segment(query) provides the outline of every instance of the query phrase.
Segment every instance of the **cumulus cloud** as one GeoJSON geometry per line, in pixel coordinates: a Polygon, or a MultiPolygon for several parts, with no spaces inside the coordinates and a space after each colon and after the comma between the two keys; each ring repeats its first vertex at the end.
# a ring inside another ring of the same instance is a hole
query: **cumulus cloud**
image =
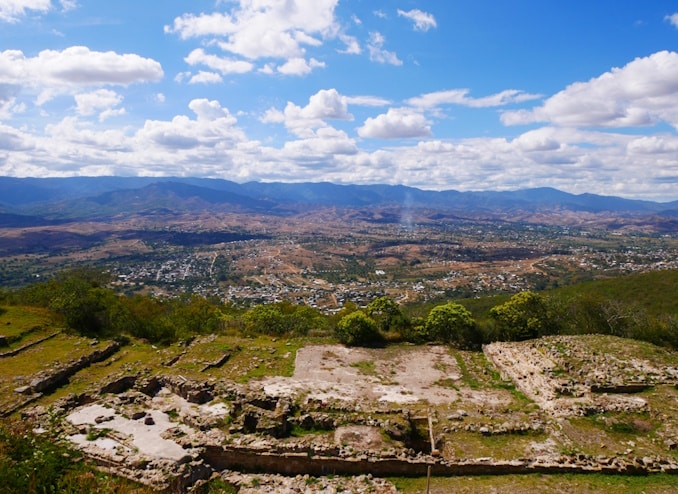
{"type": "Polygon", "coordinates": [[[26,149],[26,137],[19,131],[11,127],[0,124],[0,150],[11,151],[16,151],[26,149]]]}
{"type": "Polygon", "coordinates": [[[12,23],[16,22],[29,11],[34,11],[44,13],[51,9],[51,0],[4,0],[0,2],[0,21],[12,23]]]}
{"type": "Polygon", "coordinates": [[[225,75],[235,73],[240,74],[249,72],[253,70],[254,66],[251,62],[239,60],[207,54],[203,49],[199,48],[192,51],[184,60],[191,66],[200,65],[204,65],[225,75]]]}
{"type": "Polygon", "coordinates": [[[422,114],[406,109],[389,109],[386,114],[382,114],[374,118],[368,118],[362,127],[358,128],[358,133],[361,137],[372,138],[391,139],[425,137],[431,135],[431,128],[430,124],[422,114]]]}
{"type": "Polygon", "coordinates": [[[189,108],[195,113],[196,118],[192,119],[184,115],[177,115],[170,121],[147,120],[142,128],[137,132],[136,139],[141,142],[147,142],[159,147],[173,149],[189,149],[203,146],[212,147],[239,142],[245,139],[244,134],[237,125],[237,119],[231,115],[227,108],[223,108],[217,100],[196,99],[189,102],[189,108]]]}
{"type": "Polygon", "coordinates": [[[213,72],[203,71],[199,71],[198,73],[191,76],[187,84],[211,84],[222,83],[223,81],[222,77],[218,74],[213,72]]]}
{"type": "Polygon", "coordinates": [[[285,75],[293,75],[302,76],[311,73],[314,68],[324,68],[326,64],[313,58],[307,61],[306,59],[297,57],[298,58],[292,58],[277,68],[278,72],[285,75]]]}
{"type": "Polygon", "coordinates": [[[27,86],[40,86],[48,89],[48,93],[53,94],[73,88],[107,85],[129,85],[135,83],[157,81],[163,77],[162,67],[157,61],[134,54],[119,54],[111,51],[107,52],[93,51],[83,46],[74,46],[61,51],[55,50],[43,50],[35,57],[26,57],[20,50],[7,50],[0,53],[0,83],[27,86]]]}
{"type": "Polygon", "coordinates": [[[595,127],[625,127],[650,126],[664,120],[678,129],[678,52],[661,51],[647,57],[637,58],[623,67],[614,69],[586,82],[578,82],[573,84],[546,100],[542,106],[530,110],[508,111],[501,115],[502,123],[509,125],[545,122],[566,126],[595,127]]]}
{"type": "Polygon", "coordinates": [[[678,152],[678,137],[674,136],[662,135],[664,136],[644,136],[636,138],[627,144],[627,149],[630,153],[647,155],[662,154],[673,154],[678,152]]]}
{"type": "Polygon", "coordinates": [[[511,89],[505,90],[495,94],[480,98],[473,98],[468,96],[470,89],[454,89],[428,93],[407,100],[407,104],[420,108],[432,108],[443,105],[453,104],[477,108],[501,106],[509,104],[522,102],[540,98],[542,95],[530,94],[519,90],[511,89]]]}
{"type": "Polygon", "coordinates": [[[307,105],[303,108],[289,101],[284,110],[271,109],[263,116],[262,121],[266,123],[284,123],[287,129],[299,136],[306,137],[312,137],[317,135],[314,129],[322,128],[327,126],[325,120],[352,120],[353,116],[348,111],[348,99],[339,93],[336,89],[321,90],[310,97],[307,105]]]}
{"type": "MultiPolygon", "coordinates": [[[[284,2],[273,0],[239,0],[230,11],[196,15],[188,14],[175,18],[172,26],[165,26],[166,33],[176,33],[183,39],[203,37],[217,41],[217,45],[223,50],[248,61],[270,58],[286,60],[279,69],[281,73],[302,75],[314,68],[323,66],[320,62],[307,61],[305,56],[307,47],[317,47],[323,44],[324,40],[336,37],[340,31],[334,12],[339,0],[291,0],[284,2]]],[[[351,50],[356,48],[351,45],[347,45],[351,50]]]]}
{"type": "Polygon", "coordinates": [[[514,140],[513,143],[523,151],[529,152],[540,151],[538,152],[549,151],[554,151],[561,148],[561,144],[557,138],[553,134],[553,129],[547,128],[526,132],[514,140]]]}
{"type": "Polygon", "coordinates": [[[124,114],[124,109],[112,110],[122,102],[123,97],[114,91],[106,89],[101,89],[95,91],[84,93],[76,94],[74,98],[76,102],[76,110],[79,115],[86,116],[92,115],[97,112],[101,112],[102,121],[111,116],[124,114]]]}
{"type": "Polygon", "coordinates": [[[384,49],[383,46],[385,42],[385,38],[380,32],[371,32],[367,46],[369,54],[370,60],[380,63],[384,63],[399,66],[403,63],[397,56],[396,52],[389,51],[384,49]]]}
{"type": "Polygon", "coordinates": [[[349,138],[345,132],[329,127],[325,127],[319,129],[307,138],[294,141],[286,142],[281,152],[281,156],[301,163],[308,162],[324,164],[332,161],[327,158],[339,155],[354,155],[359,152],[354,140],[349,138]]]}
{"type": "Polygon", "coordinates": [[[429,29],[437,27],[437,23],[434,16],[432,14],[424,12],[418,9],[408,10],[410,11],[405,11],[398,9],[397,11],[398,15],[409,19],[414,22],[414,26],[415,30],[422,31],[428,31],[429,29]]]}

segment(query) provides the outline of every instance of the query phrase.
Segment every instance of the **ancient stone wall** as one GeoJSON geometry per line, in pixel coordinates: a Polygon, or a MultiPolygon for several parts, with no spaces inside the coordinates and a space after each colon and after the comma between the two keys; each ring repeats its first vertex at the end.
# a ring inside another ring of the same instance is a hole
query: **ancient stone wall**
{"type": "Polygon", "coordinates": [[[120,346],[119,342],[111,342],[105,348],[95,351],[76,360],[72,361],[60,368],[37,377],[32,380],[26,391],[27,394],[34,393],[49,393],[66,382],[68,378],[84,368],[89,366],[94,363],[102,361],[108,358],[119,350],[120,346]]]}
{"type": "Polygon", "coordinates": [[[307,474],[316,476],[327,475],[359,475],[367,473],[380,477],[399,476],[426,477],[429,465],[434,476],[530,474],[534,473],[551,474],[574,473],[593,473],[639,475],[657,472],[678,474],[678,462],[671,462],[654,458],[632,459],[628,461],[617,458],[590,457],[583,455],[572,457],[568,456],[556,460],[542,461],[534,459],[527,459],[502,461],[489,458],[452,461],[425,455],[414,457],[383,458],[365,455],[346,458],[316,455],[311,452],[295,452],[281,453],[234,447],[206,446],[203,458],[216,470],[237,470],[245,472],[264,472],[288,475],[307,474]]]}

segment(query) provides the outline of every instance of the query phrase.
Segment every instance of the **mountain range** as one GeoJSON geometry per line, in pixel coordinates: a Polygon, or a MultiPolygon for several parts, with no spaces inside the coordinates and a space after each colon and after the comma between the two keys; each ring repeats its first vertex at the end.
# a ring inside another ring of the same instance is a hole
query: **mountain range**
{"type": "Polygon", "coordinates": [[[341,185],[329,183],[272,183],[250,182],[241,184],[227,180],[199,178],[111,177],[29,178],[0,177],[0,226],[26,226],[123,214],[184,213],[203,211],[253,213],[283,215],[318,208],[345,208],[396,207],[482,214],[491,213],[558,211],[584,212],[597,214],[604,213],[625,216],[657,216],[674,221],[678,216],[678,201],[664,203],[590,194],[571,194],[551,188],[538,188],[499,192],[493,191],[461,192],[453,190],[433,191],[398,185],[341,185]]]}

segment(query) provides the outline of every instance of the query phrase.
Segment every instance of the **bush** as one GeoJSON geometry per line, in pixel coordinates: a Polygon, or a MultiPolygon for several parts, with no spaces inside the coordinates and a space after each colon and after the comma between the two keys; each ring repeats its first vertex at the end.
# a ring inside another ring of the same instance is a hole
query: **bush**
{"type": "Polygon", "coordinates": [[[336,326],[335,333],[340,342],[349,346],[375,346],[383,343],[383,338],[377,327],[377,323],[371,318],[361,311],[355,311],[343,317],[336,326]]]}
{"type": "Polygon", "coordinates": [[[482,342],[481,334],[476,329],[476,324],[470,312],[463,306],[457,303],[451,302],[434,307],[430,312],[426,320],[423,337],[431,340],[435,340],[454,344],[461,348],[474,348],[479,346],[482,342]]]}
{"type": "Polygon", "coordinates": [[[288,302],[256,306],[244,314],[243,321],[247,332],[258,334],[265,334],[277,336],[282,335],[305,335],[312,329],[325,326],[325,318],[316,310],[306,306],[294,305],[288,302]]]}
{"type": "Polygon", "coordinates": [[[397,303],[393,299],[383,296],[372,301],[367,307],[366,311],[368,316],[372,318],[377,324],[380,331],[387,332],[394,330],[402,330],[407,328],[408,322],[397,303]]]}
{"type": "Polygon", "coordinates": [[[541,295],[528,291],[517,293],[506,302],[490,309],[490,315],[495,321],[498,327],[500,338],[509,341],[520,341],[539,337],[548,334],[553,334],[559,332],[554,326],[554,321],[550,316],[545,300],[541,295]]]}
{"type": "Polygon", "coordinates": [[[31,425],[24,422],[14,422],[0,426],[0,489],[0,493],[60,492],[59,486],[62,478],[73,467],[77,454],[72,450],[38,434],[32,432],[31,425]]]}

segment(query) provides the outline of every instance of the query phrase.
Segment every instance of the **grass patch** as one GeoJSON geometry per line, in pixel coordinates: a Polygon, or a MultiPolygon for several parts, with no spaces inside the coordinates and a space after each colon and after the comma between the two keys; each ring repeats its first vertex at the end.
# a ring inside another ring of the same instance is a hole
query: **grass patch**
{"type": "Polygon", "coordinates": [[[458,352],[455,352],[454,355],[460,370],[462,376],[462,380],[469,388],[473,390],[477,390],[481,388],[480,384],[476,378],[470,373],[463,355],[458,352]]]}
{"type": "Polygon", "coordinates": [[[359,373],[364,375],[375,376],[377,375],[375,362],[371,360],[365,360],[356,362],[350,364],[350,366],[357,369],[359,373]]]}
{"type": "Polygon", "coordinates": [[[56,325],[56,318],[54,314],[48,310],[43,308],[22,306],[3,306],[3,310],[0,314],[0,334],[9,337],[20,337],[39,328],[56,325]]]}
{"type": "Polygon", "coordinates": [[[112,429],[106,428],[100,428],[90,427],[86,435],[86,441],[96,441],[97,439],[107,437],[111,430],[112,429]]]}
{"type": "Polygon", "coordinates": [[[440,387],[452,389],[458,391],[459,391],[459,387],[457,386],[456,381],[450,378],[445,378],[435,381],[433,384],[440,387]]]}

